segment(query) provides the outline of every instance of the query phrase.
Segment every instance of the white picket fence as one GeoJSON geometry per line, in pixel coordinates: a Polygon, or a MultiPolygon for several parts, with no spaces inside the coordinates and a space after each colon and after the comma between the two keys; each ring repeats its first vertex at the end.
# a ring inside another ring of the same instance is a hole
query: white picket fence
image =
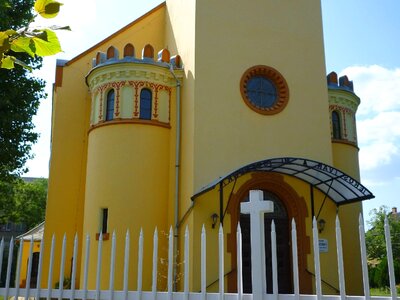
{"type": "MultiPolygon", "coordinates": [[[[141,230],[138,243],[138,254],[137,291],[128,290],[130,251],[130,234],[127,230],[124,251],[124,259],[123,290],[115,290],[114,285],[116,246],[116,234],[112,235],[112,248],[110,260],[109,288],[105,290],[100,288],[100,283],[103,239],[100,234],[98,246],[96,289],[91,291],[87,289],[89,258],[90,238],[86,236],[86,252],[84,256],[83,284],[81,289],[75,289],[77,252],[78,248],[78,239],[75,235],[73,254],[73,260],[71,284],[71,289],[64,289],[61,283],[57,290],[52,287],[55,241],[54,236],[51,244],[49,274],[47,289],[40,286],[42,270],[42,251],[40,252],[37,288],[30,288],[30,281],[33,243],[31,239],[29,260],[26,281],[26,288],[19,288],[17,283],[15,288],[10,288],[10,280],[12,267],[13,239],[10,243],[5,286],[0,287],[0,299],[6,300],[13,297],[59,299],[131,300],[252,300],[343,300],[347,299],[356,300],[382,299],[389,300],[400,300],[396,293],[392,251],[388,221],[385,219],[385,230],[391,297],[370,297],[364,229],[363,221],[360,214],[359,223],[359,230],[361,247],[362,267],[364,286],[364,296],[346,296],[345,277],[343,263],[341,231],[339,217],[336,218],[336,244],[338,261],[337,265],[340,295],[322,295],[317,222],[313,219],[313,240],[315,275],[315,295],[306,295],[300,294],[299,287],[296,223],[292,219],[292,234],[293,285],[294,289],[293,294],[278,294],[278,279],[275,227],[273,221],[271,232],[273,288],[273,294],[266,294],[265,277],[256,279],[253,275],[253,294],[243,294],[241,229],[239,224],[237,230],[237,293],[226,293],[224,287],[224,255],[225,251],[223,226],[219,227],[219,245],[218,249],[219,263],[219,293],[210,293],[206,291],[207,280],[206,275],[206,231],[203,226],[201,237],[201,292],[195,292],[189,291],[189,238],[189,232],[186,227],[184,242],[184,272],[183,291],[177,292],[173,290],[173,246],[173,232],[171,227],[169,234],[168,257],[168,271],[167,292],[161,292],[157,290],[158,229],[154,231],[153,243],[152,290],[148,291],[142,291],[143,249],[143,234],[141,230]],[[259,287],[261,292],[257,292],[259,287]]],[[[66,237],[64,236],[61,256],[59,282],[64,282],[64,271],[66,252],[66,237]]],[[[20,247],[17,261],[15,282],[20,283],[22,247],[20,247]]],[[[0,245],[0,273],[3,259],[4,247],[3,239],[0,245]]],[[[252,240],[252,249],[255,242],[252,240]]]]}

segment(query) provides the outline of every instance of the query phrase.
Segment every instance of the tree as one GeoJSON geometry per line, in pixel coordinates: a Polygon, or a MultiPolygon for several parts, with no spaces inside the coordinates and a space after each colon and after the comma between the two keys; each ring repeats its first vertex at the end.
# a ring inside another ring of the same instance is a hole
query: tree
{"type": "MultiPolygon", "coordinates": [[[[33,4],[32,0],[23,1],[19,0],[0,0],[0,9],[4,12],[0,16],[6,18],[17,19],[21,22],[16,24],[13,23],[1,28],[0,35],[0,68],[13,69],[15,63],[19,64],[28,69],[32,69],[29,65],[17,57],[14,53],[24,53],[28,54],[32,57],[54,55],[61,51],[60,43],[54,30],[65,29],[69,30],[68,26],[63,27],[53,26],[50,28],[31,28],[31,24],[35,19],[37,15],[33,15],[31,9],[33,4]],[[21,6],[22,8],[21,15],[15,14],[21,6]]],[[[34,11],[44,18],[53,18],[57,15],[62,4],[53,0],[37,0],[34,4],[34,11]]]]}
{"type": "MultiPolygon", "coordinates": [[[[32,146],[36,141],[38,137],[37,133],[33,132],[34,126],[32,122],[32,117],[36,114],[39,104],[40,99],[45,97],[44,88],[44,81],[32,77],[30,73],[25,69],[21,68],[15,68],[11,70],[0,69],[0,142],[1,146],[0,151],[0,181],[11,182],[16,176],[20,175],[25,171],[23,167],[27,159],[31,157],[30,151],[32,146]]],[[[15,28],[28,25],[33,16],[31,9],[34,0],[0,0],[0,31],[9,28],[15,28]],[[7,4],[12,6],[12,8],[7,8],[7,4]]],[[[11,51],[12,55],[25,61],[32,68],[40,68],[42,59],[38,57],[32,57],[24,53],[15,53],[11,51]]]]}
{"type": "Polygon", "coordinates": [[[9,222],[25,224],[28,229],[32,228],[44,221],[47,195],[48,180],[43,178],[37,179],[30,182],[26,182],[22,179],[18,178],[11,183],[0,182],[0,201],[6,205],[2,207],[2,212],[0,215],[0,223],[7,223],[9,222]]]}
{"type": "Polygon", "coordinates": [[[14,200],[15,198],[15,207],[14,220],[18,223],[22,223],[26,225],[30,229],[44,221],[45,217],[45,212],[47,196],[47,189],[48,183],[47,179],[42,178],[36,179],[31,182],[26,182],[20,179],[18,183],[15,187],[14,200]]]}
{"type": "Polygon", "coordinates": [[[386,216],[389,224],[391,238],[392,248],[396,278],[398,284],[400,281],[400,214],[389,214],[389,208],[385,206],[382,206],[378,209],[374,209],[369,213],[372,217],[368,224],[370,228],[366,233],[365,238],[369,262],[375,262],[369,264],[370,283],[372,287],[384,287],[389,285],[386,246],[384,230],[384,221],[386,216]]]}
{"type": "Polygon", "coordinates": [[[11,221],[12,219],[12,213],[13,213],[15,209],[14,188],[14,182],[0,181],[0,208],[1,206],[0,213],[0,224],[5,224],[11,221]]]}

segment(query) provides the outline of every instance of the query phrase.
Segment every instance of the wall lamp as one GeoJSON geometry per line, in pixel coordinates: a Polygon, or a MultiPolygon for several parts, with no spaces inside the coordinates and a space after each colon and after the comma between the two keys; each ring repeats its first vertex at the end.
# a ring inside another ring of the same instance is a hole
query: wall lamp
{"type": "Polygon", "coordinates": [[[211,216],[212,222],[212,228],[216,228],[215,227],[218,221],[219,217],[217,213],[213,213],[211,216]]]}
{"type": "Polygon", "coordinates": [[[319,233],[320,233],[324,230],[326,222],[324,219],[319,219],[317,225],[319,233]]]}

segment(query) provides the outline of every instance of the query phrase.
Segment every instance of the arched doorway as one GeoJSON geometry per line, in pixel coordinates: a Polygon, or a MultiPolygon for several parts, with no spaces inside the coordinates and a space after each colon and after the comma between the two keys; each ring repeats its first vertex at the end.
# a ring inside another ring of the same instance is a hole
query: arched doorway
{"type": "MultiPolygon", "coordinates": [[[[236,228],[239,221],[241,222],[242,232],[242,244],[250,244],[250,227],[245,215],[240,214],[240,202],[248,200],[249,191],[256,189],[264,191],[264,199],[271,199],[274,203],[274,214],[265,214],[265,233],[266,249],[269,249],[269,253],[266,253],[267,289],[268,293],[272,292],[272,279],[270,262],[267,258],[270,255],[270,228],[272,219],[274,219],[277,233],[277,249],[280,260],[278,263],[278,279],[279,293],[292,292],[291,238],[290,234],[291,226],[291,220],[295,219],[297,230],[299,273],[300,289],[301,293],[307,294],[312,292],[312,279],[310,275],[307,271],[307,256],[310,252],[310,238],[306,234],[305,222],[308,215],[307,207],[304,199],[298,195],[294,189],[284,180],[284,176],[276,173],[257,172],[252,174],[250,179],[243,183],[236,193],[233,194],[227,209],[231,217],[231,232],[228,236],[228,250],[231,254],[231,265],[233,270],[228,277],[228,289],[231,293],[237,291],[237,281],[236,264],[237,260],[236,247],[236,228]]],[[[244,291],[247,292],[251,291],[251,267],[250,246],[243,246],[243,251],[249,254],[242,253],[248,261],[243,261],[243,267],[250,266],[248,270],[242,270],[249,275],[244,274],[244,291]]]]}
{"type": "MultiPolygon", "coordinates": [[[[277,251],[277,256],[278,276],[279,280],[278,285],[278,289],[279,293],[288,294],[293,292],[291,259],[289,225],[290,219],[289,221],[287,210],[282,201],[274,194],[263,189],[264,199],[272,201],[274,204],[274,212],[264,214],[264,221],[265,245],[266,267],[266,276],[267,292],[272,294],[272,265],[271,242],[271,223],[274,219],[276,233],[277,251]]],[[[240,222],[242,230],[243,271],[243,291],[246,293],[252,293],[251,267],[251,256],[250,233],[250,216],[247,214],[240,214],[240,222]]],[[[249,201],[248,196],[247,196],[240,202],[249,201]]]]}

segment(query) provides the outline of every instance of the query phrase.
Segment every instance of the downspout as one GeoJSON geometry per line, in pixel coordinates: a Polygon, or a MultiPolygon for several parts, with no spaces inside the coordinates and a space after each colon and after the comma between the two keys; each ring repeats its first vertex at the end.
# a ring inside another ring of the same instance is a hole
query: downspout
{"type": "MultiPolygon", "coordinates": [[[[174,221],[174,259],[177,260],[178,247],[179,237],[178,233],[179,225],[179,185],[180,163],[180,141],[181,137],[180,118],[180,92],[181,84],[178,78],[176,76],[172,64],[170,64],[169,69],[171,73],[176,81],[176,138],[175,161],[175,190],[174,221]]],[[[177,291],[177,261],[175,261],[174,268],[174,290],[177,291]]]]}

